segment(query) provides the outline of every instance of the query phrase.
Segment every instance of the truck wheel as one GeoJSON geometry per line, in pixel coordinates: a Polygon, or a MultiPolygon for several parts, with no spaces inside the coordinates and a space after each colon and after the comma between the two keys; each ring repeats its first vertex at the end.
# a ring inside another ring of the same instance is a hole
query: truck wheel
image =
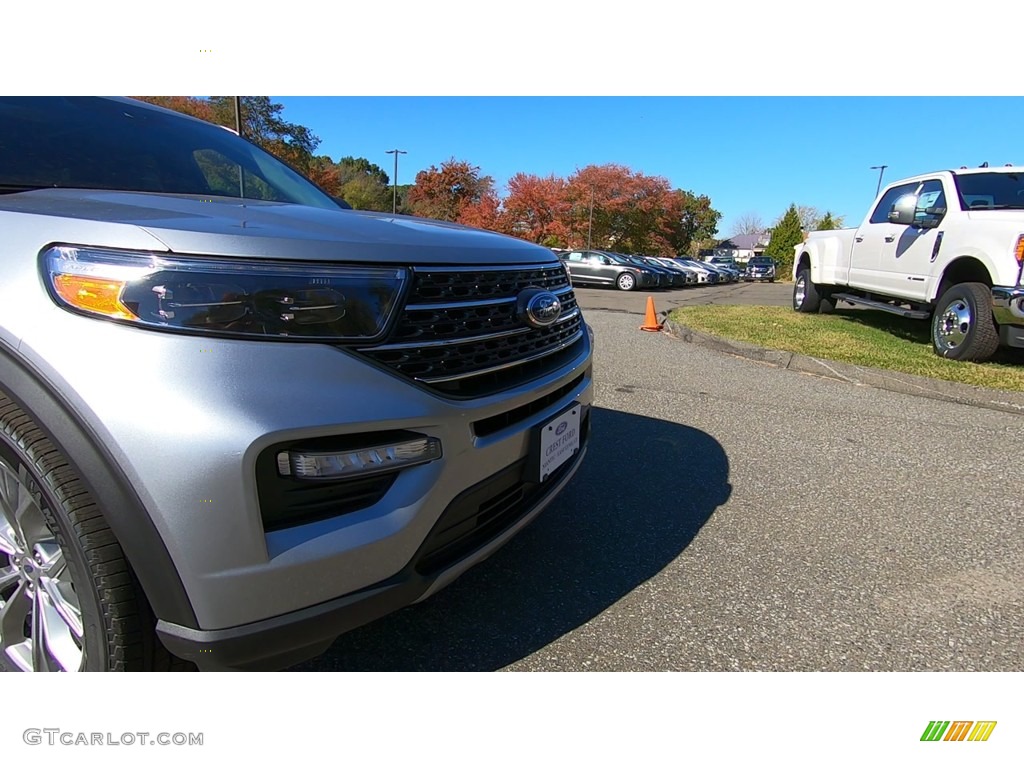
{"type": "Polygon", "coordinates": [[[818,311],[821,301],[821,297],[816,286],[811,281],[809,269],[805,268],[799,271],[794,287],[793,300],[793,307],[796,312],[813,313],[818,311]]]}
{"type": "Polygon", "coordinates": [[[991,311],[991,289],[983,283],[959,283],[944,292],[932,317],[932,344],[936,354],[954,360],[981,362],[991,357],[999,346],[998,332],[991,311]]]}
{"type": "Polygon", "coordinates": [[[618,289],[625,291],[634,290],[636,283],[635,277],[629,273],[621,273],[616,280],[616,285],[618,289]]]}
{"type": "Polygon", "coordinates": [[[150,611],[118,544],[84,485],[60,451],[18,406],[0,392],[0,669],[27,671],[127,670],[144,668],[146,659],[158,647],[165,659],[168,655],[151,631],[155,621],[144,621],[150,611]]]}

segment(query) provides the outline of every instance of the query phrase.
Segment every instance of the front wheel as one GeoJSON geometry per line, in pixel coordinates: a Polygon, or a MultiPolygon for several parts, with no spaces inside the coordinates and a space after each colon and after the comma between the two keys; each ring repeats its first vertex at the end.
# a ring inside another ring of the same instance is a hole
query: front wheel
{"type": "Polygon", "coordinates": [[[155,668],[154,653],[169,659],[156,637],[148,606],[118,544],[74,468],[25,412],[0,392],[0,670],[27,671],[95,671],[155,668]]]}
{"type": "Polygon", "coordinates": [[[980,362],[988,359],[995,353],[999,344],[998,332],[991,311],[991,289],[983,283],[963,283],[952,286],[944,292],[932,317],[932,344],[936,354],[954,360],[980,362]]]}
{"type": "Polygon", "coordinates": [[[621,273],[616,280],[616,285],[618,289],[625,291],[633,290],[636,286],[636,278],[630,273],[621,273]]]}

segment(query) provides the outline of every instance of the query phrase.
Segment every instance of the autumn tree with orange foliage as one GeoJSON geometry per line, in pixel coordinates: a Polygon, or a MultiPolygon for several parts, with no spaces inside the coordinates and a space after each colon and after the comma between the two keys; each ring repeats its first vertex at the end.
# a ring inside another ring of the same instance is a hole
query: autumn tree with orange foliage
{"type": "Polygon", "coordinates": [[[416,174],[414,186],[409,191],[408,202],[415,215],[490,229],[497,229],[500,201],[494,189],[492,177],[480,175],[480,167],[452,158],[441,164],[440,168],[433,166],[416,174]]]}
{"type": "Polygon", "coordinates": [[[518,172],[508,182],[509,195],[503,200],[499,224],[500,231],[537,243],[553,247],[563,246],[568,243],[571,227],[572,205],[567,194],[567,184],[565,180],[554,176],[543,177],[518,172]]]}

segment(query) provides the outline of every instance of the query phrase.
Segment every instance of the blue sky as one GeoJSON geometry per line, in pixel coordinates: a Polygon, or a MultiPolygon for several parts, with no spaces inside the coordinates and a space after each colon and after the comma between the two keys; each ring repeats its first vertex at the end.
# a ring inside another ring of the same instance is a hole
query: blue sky
{"type": "Polygon", "coordinates": [[[847,225],[857,225],[874,197],[879,173],[870,166],[885,165],[883,186],[904,176],[961,165],[1024,163],[1021,135],[1024,124],[1024,98],[996,97],[551,97],[272,97],[285,106],[284,118],[308,126],[322,139],[318,152],[336,159],[346,155],[365,157],[393,174],[393,157],[385,152],[396,147],[408,151],[399,159],[399,183],[412,183],[415,172],[453,157],[471,162],[493,177],[502,196],[507,179],[517,172],[566,177],[587,164],[620,163],[647,174],[665,176],[673,186],[708,195],[723,216],[719,234],[726,236],[739,215],[755,212],[770,225],[793,202],[845,215],[847,225]]]}

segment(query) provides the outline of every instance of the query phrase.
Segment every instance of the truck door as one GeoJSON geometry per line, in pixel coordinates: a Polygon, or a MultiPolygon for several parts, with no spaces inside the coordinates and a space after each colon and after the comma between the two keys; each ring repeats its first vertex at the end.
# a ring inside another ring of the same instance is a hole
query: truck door
{"type": "Polygon", "coordinates": [[[928,277],[941,240],[941,222],[946,212],[946,199],[941,180],[932,179],[922,182],[916,191],[918,199],[914,225],[893,225],[897,233],[893,241],[886,240],[883,244],[880,261],[886,293],[921,300],[927,300],[928,277]]]}
{"type": "Polygon", "coordinates": [[[898,237],[901,226],[889,223],[888,214],[897,198],[903,195],[913,193],[919,185],[919,181],[895,186],[887,189],[869,216],[856,232],[851,256],[849,285],[870,291],[887,292],[886,281],[881,258],[883,248],[889,243],[895,242],[898,237]]]}

